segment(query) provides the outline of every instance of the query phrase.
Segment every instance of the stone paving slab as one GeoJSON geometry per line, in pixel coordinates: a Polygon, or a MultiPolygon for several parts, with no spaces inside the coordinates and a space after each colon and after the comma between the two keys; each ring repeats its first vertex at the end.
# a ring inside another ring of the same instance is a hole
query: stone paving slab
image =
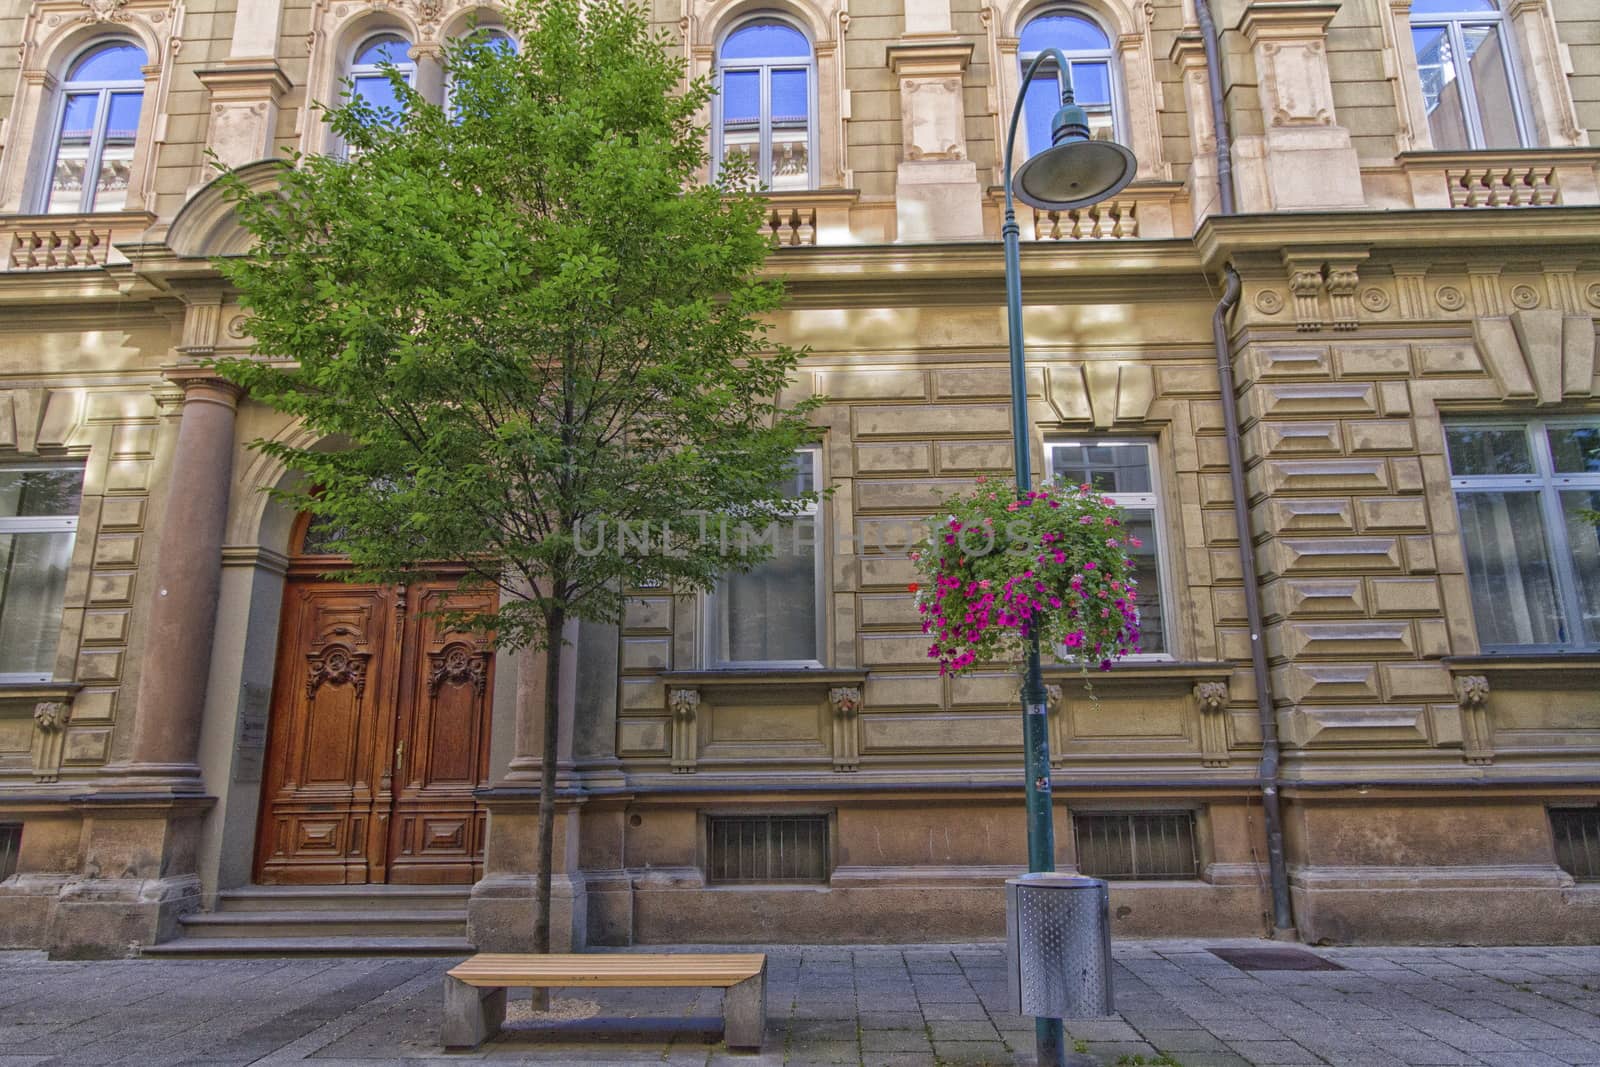
{"type": "MultiPolygon", "coordinates": [[[[760,1054],[731,1053],[720,1043],[720,992],[696,989],[555,991],[554,1013],[532,1014],[525,994],[514,991],[507,1033],[473,1054],[447,1054],[437,1045],[442,976],[453,960],[406,959],[145,960],[53,963],[37,953],[0,952],[0,1067],[69,1067],[114,1063],[150,1067],[426,1067],[528,1064],[689,1067],[1022,1067],[1033,1064],[1033,1021],[1008,1013],[1003,952],[997,945],[769,948],[768,1041],[760,1054]]],[[[1310,948],[1346,970],[1313,972],[1240,971],[1206,949],[1258,942],[1128,941],[1115,945],[1118,1018],[1066,1021],[1076,1052],[1113,1067],[1600,1067],[1600,947],[1450,948],[1310,948]]]]}

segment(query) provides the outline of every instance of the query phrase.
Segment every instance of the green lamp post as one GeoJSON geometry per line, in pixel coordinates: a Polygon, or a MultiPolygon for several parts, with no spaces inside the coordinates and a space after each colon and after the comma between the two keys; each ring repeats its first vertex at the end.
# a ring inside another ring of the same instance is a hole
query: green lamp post
{"type": "MultiPolygon", "coordinates": [[[[1013,197],[1040,210],[1059,211],[1089,206],[1116,194],[1135,178],[1136,160],[1131,150],[1113,141],[1091,140],[1086,112],[1074,103],[1070,66],[1059,50],[1047,48],[1029,63],[1018,91],[1005,146],[1003,180],[1005,211],[1003,228],[1015,473],[1019,498],[1032,488],[1021,295],[1020,234],[1013,197]],[[1062,84],[1062,105],[1052,120],[1052,144],[1027,159],[1013,176],[1012,163],[1016,136],[1029,84],[1044,63],[1053,62],[1062,84]]],[[[1022,694],[1024,724],[1025,778],[1030,872],[1053,872],[1055,851],[1046,701],[1037,633],[1029,643],[1022,694]]],[[[1059,1018],[1038,1018],[1035,1023],[1040,1067],[1054,1067],[1065,1062],[1064,1031],[1059,1018]]]]}

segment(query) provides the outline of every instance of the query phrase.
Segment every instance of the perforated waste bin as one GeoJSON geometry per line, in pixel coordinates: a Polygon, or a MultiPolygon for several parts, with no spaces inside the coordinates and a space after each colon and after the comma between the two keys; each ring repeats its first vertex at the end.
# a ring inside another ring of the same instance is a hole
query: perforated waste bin
{"type": "Polygon", "coordinates": [[[1019,1014],[1045,1018],[1092,1018],[1113,1015],[1112,969],[1109,926],[1109,894],[1105,881],[1075,874],[1031,873],[1006,881],[1008,981],[1013,1009],[1019,1014]]]}

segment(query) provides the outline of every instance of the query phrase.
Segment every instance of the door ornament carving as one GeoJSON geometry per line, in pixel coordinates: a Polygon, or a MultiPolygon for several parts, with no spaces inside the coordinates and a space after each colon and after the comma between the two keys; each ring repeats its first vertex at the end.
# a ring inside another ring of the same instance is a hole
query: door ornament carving
{"type": "Polygon", "coordinates": [[[440,650],[429,654],[431,666],[428,682],[430,696],[436,697],[444,683],[459,685],[470,683],[477,694],[481,696],[485,692],[487,680],[488,653],[463,643],[452,643],[440,650]]]}
{"type": "Polygon", "coordinates": [[[369,653],[354,652],[340,645],[328,645],[323,650],[308,657],[307,698],[313,697],[321,684],[352,684],[358,699],[363,696],[369,653]]]}

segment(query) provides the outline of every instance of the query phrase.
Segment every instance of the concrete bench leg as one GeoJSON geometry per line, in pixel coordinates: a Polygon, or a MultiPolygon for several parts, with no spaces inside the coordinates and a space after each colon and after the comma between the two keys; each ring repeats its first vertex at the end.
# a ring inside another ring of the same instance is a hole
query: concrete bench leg
{"type": "Polygon", "coordinates": [[[762,972],[727,989],[724,1000],[724,1039],[727,1047],[760,1050],[763,1042],[766,1018],[764,967],[762,972]]]}
{"type": "Polygon", "coordinates": [[[498,1033],[504,1021],[506,1009],[506,989],[474,986],[447,975],[444,979],[444,1008],[440,1041],[447,1050],[473,1050],[498,1033]]]}

